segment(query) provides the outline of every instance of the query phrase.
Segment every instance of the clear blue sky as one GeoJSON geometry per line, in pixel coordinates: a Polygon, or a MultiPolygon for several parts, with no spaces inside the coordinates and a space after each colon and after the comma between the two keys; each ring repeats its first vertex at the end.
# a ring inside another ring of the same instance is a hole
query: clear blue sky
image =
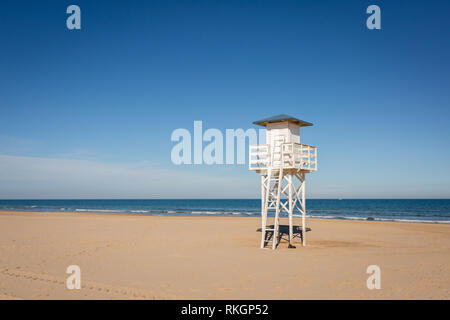
{"type": "Polygon", "coordinates": [[[450,198],[450,1],[85,1],[2,1],[0,6],[0,198],[255,198],[259,196],[259,178],[244,165],[222,166],[175,166],[170,162],[171,134],[175,128],[192,128],[193,120],[203,120],[205,128],[251,128],[254,120],[281,113],[289,114],[315,124],[303,130],[302,142],[319,146],[319,171],[308,176],[308,196],[314,198],[450,198]],[[66,7],[71,4],[80,5],[82,13],[82,30],[72,32],[66,28],[66,7]],[[366,29],[366,7],[375,3],[381,7],[382,30],[366,29]]]}

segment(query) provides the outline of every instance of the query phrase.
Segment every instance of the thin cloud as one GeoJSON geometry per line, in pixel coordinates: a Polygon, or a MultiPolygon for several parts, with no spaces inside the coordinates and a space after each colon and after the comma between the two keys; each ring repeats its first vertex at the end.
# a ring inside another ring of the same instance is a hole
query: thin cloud
{"type": "Polygon", "coordinates": [[[0,198],[7,199],[22,198],[146,198],[233,198],[258,197],[257,179],[233,175],[231,170],[229,175],[213,175],[201,172],[191,172],[182,168],[173,170],[156,168],[140,163],[110,163],[82,160],[78,160],[0,155],[0,198]]]}

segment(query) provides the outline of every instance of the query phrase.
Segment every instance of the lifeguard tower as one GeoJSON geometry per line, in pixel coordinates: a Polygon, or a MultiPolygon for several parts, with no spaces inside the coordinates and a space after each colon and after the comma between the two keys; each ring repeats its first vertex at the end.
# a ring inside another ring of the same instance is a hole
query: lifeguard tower
{"type": "Polygon", "coordinates": [[[267,242],[272,241],[272,249],[276,248],[279,242],[279,223],[280,213],[286,212],[289,220],[289,247],[292,248],[293,232],[293,214],[296,210],[301,214],[302,224],[301,230],[302,246],[306,245],[305,235],[306,231],[305,179],[306,174],[317,170],[317,147],[300,143],[300,127],[312,126],[312,123],[300,120],[285,114],[282,114],[252,123],[266,127],[266,145],[250,145],[249,156],[249,169],[255,171],[261,175],[261,199],[262,231],[261,248],[265,247],[267,242]],[[274,219],[273,228],[268,228],[267,222],[269,210],[274,210],[274,219]],[[272,231],[272,237],[267,237],[267,231],[272,231]]]}

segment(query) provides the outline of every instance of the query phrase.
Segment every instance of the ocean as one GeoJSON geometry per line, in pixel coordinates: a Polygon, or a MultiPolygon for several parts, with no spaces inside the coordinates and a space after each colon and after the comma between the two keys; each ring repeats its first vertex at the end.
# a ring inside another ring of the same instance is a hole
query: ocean
{"type": "MultiPolygon", "coordinates": [[[[116,213],[142,214],[153,215],[185,215],[189,216],[200,215],[233,216],[260,216],[261,201],[257,199],[191,199],[187,200],[181,199],[154,199],[150,200],[0,200],[0,210],[29,211],[41,212],[46,211],[69,212],[116,213]]],[[[340,200],[326,199],[307,199],[307,217],[329,219],[384,221],[400,221],[438,223],[450,223],[450,199],[344,199],[340,200]]],[[[294,216],[298,215],[298,212],[294,212],[294,216]]]]}

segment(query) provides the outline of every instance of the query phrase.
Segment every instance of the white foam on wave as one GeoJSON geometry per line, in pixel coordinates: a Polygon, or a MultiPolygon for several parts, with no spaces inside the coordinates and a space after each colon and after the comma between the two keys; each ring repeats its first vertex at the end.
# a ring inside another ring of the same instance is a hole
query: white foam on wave
{"type": "Polygon", "coordinates": [[[199,215],[242,215],[255,215],[259,213],[253,212],[247,212],[229,211],[191,211],[190,214],[199,215]]]}
{"type": "MultiPolygon", "coordinates": [[[[317,215],[307,215],[308,218],[326,219],[345,220],[368,221],[379,221],[396,222],[400,222],[423,223],[429,223],[446,224],[450,224],[450,220],[430,220],[410,219],[388,218],[366,217],[341,216],[317,215]]],[[[301,217],[301,215],[294,215],[294,217],[301,217]]]]}
{"type": "Polygon", "coordinates": [[[446,220],[428,220],[410,219],[396,219],[380,218],[376,218],[373,220],[386,221],[404,222],[421,223],[431,223],[446,224],[450,224],[450,221],[446,220]]]}
{"type": "Polygon", "coordinates": [[[108,210],[92,209],[75,209],[76,212],[100,212],[111,213],[120,212],[124,212],[126,211],[120,210],[108,210]]]}
{"type": "MultiPolygon", "coordinates": [[[[155,215],[162,215],[166,214],[179,215],[185,214],[200,215],[214,215],[253,216],[261,214],[259,212],[219,211],[191,211],[169,210],[158,213],[157,210],[134,210],[129,210],[85,209],[75,209],[76,212],[111,213],[149,213],[154,212],[155,215]]],[[[374,221],[406,222],[415,223],[425,223],[446,224],[450,224],[450,220],[426,220],[402,218],[385,218],[369,216],[364,217],[329,215],[313,215],[309,214],[305,216],[308,218],[324,219],[339,220],[374,221]]],[[[293,217],[299,218],[303,217],[299,214],[294,214],[293,217]]],[[[71,210],[66,208],[60,208],[60,210],[71,210]]]]}

